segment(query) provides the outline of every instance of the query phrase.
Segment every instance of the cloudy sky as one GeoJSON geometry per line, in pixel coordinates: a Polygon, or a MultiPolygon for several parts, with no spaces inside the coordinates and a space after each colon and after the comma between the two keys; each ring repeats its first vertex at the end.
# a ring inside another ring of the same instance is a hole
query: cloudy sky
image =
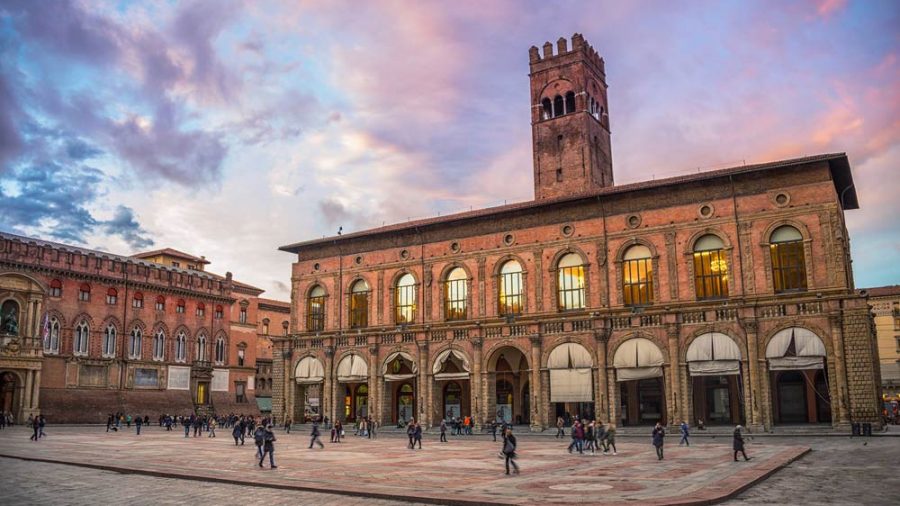
{"type": "Polygon", "coordinates": [[[210,258],[213,272],[234,271],[236,278],[266,289],[269,297],[287,299],[291,255],[276,250],[280,245],[385,223],[532,198],[527,48],[579,32],[606,58],[616,182],[623,183],[733,165],[827,152],[848,152],[862,208],[848,213],[858,285],[900,284],[900,60],[900,3],[895,1],[701,2],[526,2],[497,0],[376,2],[223,0],[175,1],[110,1],[0,0],[0,230],[127,254],[156,247],[173,247],[210,258]]]}

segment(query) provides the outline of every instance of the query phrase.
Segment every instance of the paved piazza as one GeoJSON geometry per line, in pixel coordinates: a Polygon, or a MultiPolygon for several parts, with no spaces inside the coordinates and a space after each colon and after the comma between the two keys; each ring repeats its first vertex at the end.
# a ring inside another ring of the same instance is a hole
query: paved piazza
{"type": "Polygon", "coordinates": [[[3,459],[7,485],[14,487],[6,493],[30,503],[60,503],[53,497],[52,477],[71,476],[56,488],[66,504],[94,498],[94,490],[101,490],[111,499],[145,496],[140,491],[183,501],[182,491],[190,491],[189,497],[211,488],[217,492],[208,497],[236,497],[243,503],[269,503],[273,497],[303,503],[314,500],[344,504],[364,501],[368,504],[390,503],[402,499],[432,503],[482,504],[617,503],[663,504],[702,502],[727,496],[756,481],[806,452],[806,446],[775,442],[754,442],[748,446],[753,461],[732,463],[730,440],[701,441],[689,448],[679,448],[674,437],[668,444],[665,461],[658,463],[651,446],[639,438],[621,438],[618,456],[568,456],[563,443],[549,436],[520,436],[522,475],[506,477],[503,473],[503,462],[496,457],[500,445],[483,436],[453,438],[442,445],[433,434],[426,437],[423,450],[406,450],[404,437],[385,435],[374,441],[350,436],[342,445],[326,443],[326,450],[309,450],[307,433],[280,434],[276,447],[277,470],[257,468],[251,440],[243,447],[235,447],[227,431],[221,429],[219,438],[183,438],[183,432],[167,432],[152,426],[139,437],[128,431],[106,434],[103,428],[49,427],[47,437],[36,444],[28,440],[28,431],[19,427],[0,432],[0,455],[86,465],[90,468],[3,459]],[[315,492],[338,492],[352,497],[324,495],[315,492]],[[90,486],[94,481],[110,483],[103,487],[90,486]],[[119,470],[136,474],[124,475],[110,471],[119,470]]]}

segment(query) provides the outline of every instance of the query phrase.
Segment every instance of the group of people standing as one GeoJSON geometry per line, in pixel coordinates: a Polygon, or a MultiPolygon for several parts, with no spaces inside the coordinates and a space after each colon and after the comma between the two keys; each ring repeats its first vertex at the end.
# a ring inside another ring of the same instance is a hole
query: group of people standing
{"type": "MultiPolygon", "coordinates": [[[[598,449],[604,454],[608,454],[611,448],[614,455],[618,454],[615,444],[616,427],[613,423],[605,424],[599,420],[588,421],[576,419],[571,428],[571,442],[568,447],[568,452],[572,454],[575,450],[580,454],[584,454],[587,450],[593,455],[598,449]]],[[[564,426],[562,416],[557,419],[557,438],[565,437],[564,426]]]]}
{"type": "Polygon", "coordinates": [[[46,424],[46,420],[45,415],[41,414],[37,416],[31,416],[30,414],[26,423],[33,429],[33,433],[30,437],[30,440],[37,442],[41,437],[45,437],[44,428],[46,424]]]}
{"type": "Polygon", "coordinates": [[[0,411],[0,430],[1,430],[8,426],[12,426],[15,420],[11,412],[0,411]]]}

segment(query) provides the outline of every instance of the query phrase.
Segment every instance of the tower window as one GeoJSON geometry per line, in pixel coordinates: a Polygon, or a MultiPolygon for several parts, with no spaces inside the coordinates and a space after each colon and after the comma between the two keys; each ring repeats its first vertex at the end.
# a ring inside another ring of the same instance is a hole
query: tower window
{"type": "Polygon", "coordinates": [[[542,101],[542,119],[546,120],[552,118],[552,104],[549,98],[544,98],[542,101]]]}
{"type": "Polygon", "coordinates": [[[570,91],[566,94],[565,99],[565,114],[575,113],[575,93],[570,91]]]}
{"type": "Polygon", "coordinates": [[[560,116],[564,114],[564,100],[562,96],[558,95],[554,99],[553,109],[554,117],[560,116]]]}
{"type": "Polygon", "coordinates": [[[560,168],[556,170],[556,181],[558,182],[562,182],[563,180],[563,172],[561,168],[560,168]]]}

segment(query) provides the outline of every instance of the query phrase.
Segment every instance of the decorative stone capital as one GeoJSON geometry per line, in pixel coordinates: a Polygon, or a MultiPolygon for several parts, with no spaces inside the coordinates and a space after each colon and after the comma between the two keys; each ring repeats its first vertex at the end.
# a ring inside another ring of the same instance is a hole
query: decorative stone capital
{"type": "Polygon", "coordinates": [[[332,358],[335,354],[335,350],[333,346],[328,346],[324,347],[324,350],[326,357],[332,358]]]}
{"type": "Polygon", "coordinates": [[[470,341],[475,349],[479,349],[482,347],[483,343],[483,339],[479,336],[479,337],[474,338],[470,341]]]}
{"type": "Polygon", "coordinates": [[[598,328],[594,330],[594,335],[595,339],[599,342],[604,342],[602,343],[608,342],[611,334],[611,329],[606,327],[602,328],[598,328]]]}
{"type": "Polygon", "coordinates": [[[840,328],[842,325],[843,321],[843,317],[839,314],[831,314],[833,315],[829,315],[829,321],[830,325],[834,328],[840,328]]]}
{"type": "Polygon", "coordinates": [[[530,335],[529,338],[530,342],[533,347],[540,347],[542,342],[542,338],[540,334],[530,335]]]}
{"type": "Polygon", "coordinates": [[[758,322],[755,320],[747,320],[743,322],[744,330],[749,334],[754,334],[758,333],[758,322]]]}

